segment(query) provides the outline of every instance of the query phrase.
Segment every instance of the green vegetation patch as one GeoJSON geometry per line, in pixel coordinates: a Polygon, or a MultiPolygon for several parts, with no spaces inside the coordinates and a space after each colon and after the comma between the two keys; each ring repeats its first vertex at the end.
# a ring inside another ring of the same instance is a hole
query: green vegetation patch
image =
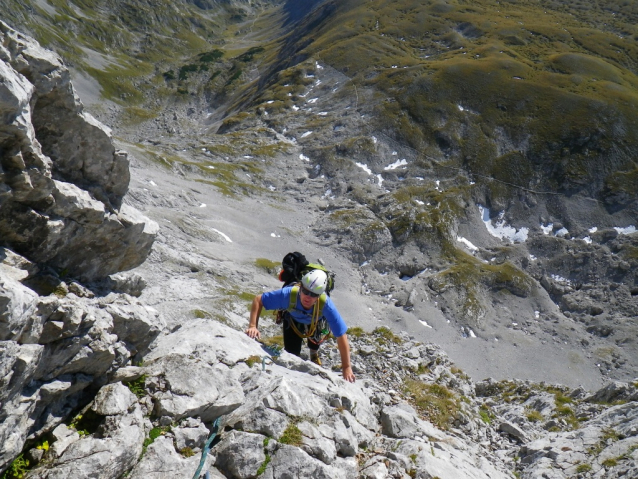
{"type": "Polygon", "coordinates": [[[402,342],[401,338],[396,335],[388,328],[384,326],[376,327],[372,332],[372,336],[376,339],[375,340],[378,344],[383,345],[390,343],[399,344],[402,342]]]}
{"type": "Polygon", "coordinates": [[[287,444],[292,446],[299,447],[303,444],[303,436],[300,430],[297,425],[299,421],[298,417],[290,420],[288,427],[284,431],[278,441],[283,444],[287,444]]]}
{"type": "Polygon", "coordinates": [[[10,463],[8,467],[2,475],[0,479],[20,479],[24,478],[29,469],[30,465],[30,461],[21,454],[10,463]]]}
{"type": "Polygon", "coordinates": [[[264,270],[271,274],[277,274],[281,268],[281,261],[273,261],[266,258],[257,258],[255,261],[255,266],[260,269],[264,270]]]}
{"type": "Polygon", "coordinates": [[[129,389],[129,390],[139,398],[142,398],[146,396],[145,383],[146,379],[146,375],[142,375],[137,379],[124,383],[129,389]]]}
{"type": "Polygon", "coordinates": [[[410,400],[420,413],[424,415],[428,420],[441,429],[445,430],[450,428],[454,419],[460,410],[460,402],[453,392],[448,389],[444,386],[439,384],[429,384],[419,381],[409,379],[404,382],[404,391],[409,396],[410,400]]]}

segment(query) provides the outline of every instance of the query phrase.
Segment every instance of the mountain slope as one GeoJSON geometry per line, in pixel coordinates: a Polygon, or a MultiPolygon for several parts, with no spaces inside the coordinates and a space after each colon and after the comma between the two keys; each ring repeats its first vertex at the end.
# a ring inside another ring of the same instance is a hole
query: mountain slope
{"type": "Polygon", "coordinates": [[[101,86],[101,105],[93,99],[94,112],[138,153],[236,197],[292,198],[318,206],[325,218],[312,224],[316,240],[361,265],[362,289],[397,307],[406,318],[428,320],[432,307],[453,322],[452,334],[517,344],[517,334],[538,338],[540,344],[568,345],[604,374],[630,379],[638,366],[631,318],[638,314],[636,274],[636,192],[637,183],[635,110],[637,101],[635,12],[631,4],[602,7],[576,2],[390,2],[384,1],[290,2],[236,2],[160,3],[153,9],[143,1],[94,5],[87,1],[43,7],[6,5],[6,15],[49,44],[58,46],[80,75],[91,75],[101,86]],[[200,154],[183,153],[182,144],[200,154]]]}

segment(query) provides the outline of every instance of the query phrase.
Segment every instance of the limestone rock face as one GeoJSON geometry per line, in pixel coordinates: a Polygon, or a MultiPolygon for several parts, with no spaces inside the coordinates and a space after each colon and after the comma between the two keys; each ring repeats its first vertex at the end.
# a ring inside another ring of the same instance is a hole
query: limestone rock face
{"type": "Polygon", "coordinates": [[[143,216],[132,208],[122,205],[122,200],[127,191],[130,177],[127,153],[115,150],[110,131],[85,111],[70,81],[70,73],[55,54],[42,48],[35,42],[0,22],[0,159],[0,245],[6,246],[36,262],[48,264],[81,279],[92,280],[135,267],[142,263],[149,253],[158,229],[157,224],[143,216]]]}
{"type": "MultiPolygon", "coordinates": [[[[87,390],[104,384],[107,376],[145,350],[163,328],[162,320],[152,308],[144,308],[131,296],[113,294],[100,298],[81,298],[71,292],[65,296],[39,296],[18,281],[27,276],[31,263],[0,247],[0,298],[0,444],[0,469],[4,469],[22,450],[27,440],[47,432],[55,431],[57,456],[68,458],[74,448],[70,443],[76,435],[57,429],[69,414],[81,407],[87,390]]],[[[114,468],[118,471],[133,458],[137,458],[141,449],[139,438],[131,438],[130,434],[144,436],[138,429],[143,422],[136,399],[124,385],[110,384],[101,390],[95,402],[94,414],[107,417],[122,417],[121,425],[116,421],[104,430],[102,438],[109,437],[113,440],[93,443],[89,449],[75,450],[72,469],[62,468],[46,477],[80,477],[73,468],[83,469],[85,462],[104,465],[109,461],[107,453],[91,456],[93,450],[109,450],[114,447],[129,451],[131,455],[114,468]],[[120,440],[120,433],[128,436],[120,440]]],[[[119,477],[119,472],[110,475],[101,477],[119,477]]]]}

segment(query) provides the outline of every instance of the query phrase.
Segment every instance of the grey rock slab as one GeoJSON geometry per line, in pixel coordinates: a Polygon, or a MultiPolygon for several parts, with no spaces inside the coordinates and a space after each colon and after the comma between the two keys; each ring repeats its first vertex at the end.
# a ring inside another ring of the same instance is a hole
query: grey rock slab
{"type": "Polygon", "coordinates": [[[190,416],[199,416],[204,422],[211,421],[236,409],[243,403],[245,397],[241,385],[231,370],[223,364],[212,366],[202,361],[194,361],[187,356],[176,354],[171,354],[154,361],[147,366],[148,382],[153,382],[157,385],[152,393],[155,404],[155,413],[159,416],[168,416],[176,420],[190,416]],[[215,377],[215,381],[210,380],[215,377]]]}
{"type": "Polygon", "coordinates": [[[140,407],[136,404],[132,412],[122,415],[106,417],[100,427],[99,435],[84,437],[69,444],[58,458],[44,463],[27,473],[26,478],[50,479],[77,478],[116,479],[135,465],[142,451],[142,444],[144,440],[144,420],[140,407]]]}
{"type": "MultiPolygon", "coordinates": [[[[187,458],[178,453],[175,449],[172,438],[164,436],[160,436],[147,448],[146,452],[142,458],[135,466],[129,475],[130,479],[192,479],[199,465],[201,459],[201,455],[197,455],[187,458]]],[[[213,466],[216,457],[212,454],[208,454],[202,472],[209,471],[212,479],[224,479],[225,477],[218,471],[213,466]]]]}
{"type": "Polygon", "coordinates": [[[172,432],[175,438],[175,444],[178,451],[188,448],[197,452],[202,450],[211,432],[206,427],[199,419],[192,418],[188,418],[180,424],[180,426],[172,428],[172,432]]]}
{"type": "Polygon", "coordinates": [[[414,409],[410,406],[404,403],[393,406],[384,407],[381,413],[381,424],[383,434],[395,438],[413,438],[420,435],[438,439],[445,439],[446,435],[441,431],[437,429],[429,422],[421,420],[414,409]]]}
{"type": "Polygon", "coordinates": [[[425,477],[433,477],[463,479],[511,479],[511,473],[499,470],[483,457],[480,451],[474,447],[465,447],[458,441],[450,437],[446,440],[425,442],[425,441],[401,440],[394,452],[410,458],[414,458],[413,462],[418,478],[421,473],[425,477]]]}
{"type": "MultiPolygon", "coordinates": [[[[244,415],[240,422],[235,425],[244,431],[258,433],[270,437],[280,438],[283,433],[289,424],[289,420],[287,415],[283,413],[266,407],[262,405],[259,405],[250,412],[244,415]]],[[[249,405],[253,398],[247,397],[245,403],[249,405]]]]}
{"type": "Polygon", "coordinates": [[[9,268],[5,266],[0,266],[0,340],[14,340],[19,338],[27,324],[29,316],[35,312],[38,296],[30,289],[21,284],[18,280],[4,274],[9,268]]]}
{"type": "Polygon", "coordinates": [[[188,355],[193,358],[201,360],[209,364],[215,364],[219,361],[231,366],[252,356],[265,356],[266,352],[261,347],[259,343],[249,338],[242,332],[230,329],[216,321],[208,320],[193,320],[184,325],[178,330],[170,334],[161,336],[153,343],[151,351],[144,358],[148,362],[171,353],[188,355]]]}
{"type": "Polygon", "coordinates": [[[354,477],[352,468],[347,466],[351,463],[338,461],[331,465],[328,465],[319,460],[312,457],[297,447],[287,445],[283,445],[276,451],[262,476],[265,479],[292,479],[303,478],[330,479],[348,479],[354,477]]]}
{"type": "Polygon", "coordinates": [[[210,451],[216,456],[215,467],[235,478],[242,479],[247,479],[256,477],[258,470],[266,460],[266,456],[264,450],[264,436],[256,434],[238,431],[231,431],[223,435],[221,441],[210,451]]]}
{"type": "Polygon", "coordinates": [[[129,389],[120,382],[112,384],[102,387],[96,396],[91,409],[100,415],[106,416],[115,415],[122,415],[127,413],[137,402],[137,398],[129,389]]]}

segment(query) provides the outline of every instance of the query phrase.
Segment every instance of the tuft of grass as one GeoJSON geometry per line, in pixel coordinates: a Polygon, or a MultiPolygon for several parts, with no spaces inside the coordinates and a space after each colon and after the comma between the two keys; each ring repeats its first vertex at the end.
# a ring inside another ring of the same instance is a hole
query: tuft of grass
{"type": "Polygon", "coordinates": [[[454,419],[460,410],[460,403],[452,391],[439,384],[428,384],[418,381],[409,379],[404,382],[404,390],[413,404],[428,420],[441,429],[445,430],[449,429],[454,419]]]}
{"type": "Polygon", "coordinates": [[[259,356],[255,355],[251,355],[251,356],[245,359],[245,362],[251,369],[254,364],[261,363],[262,358],[259,356]]]}
{"type": "Polygon", "coordinates": [[[274,261],[264,258],[257,258],[255,261],[255,266],[272,274],[277,273],[281,268],[281,261],[277,262],[278,261],[274,261]]]}
{"type": "Polygon", "coordinates": [[[533,422],[539,422],[543,420],[544,418],[542,414],[538,411],[533,409],[526,411],[526,417],[528,421],[533,422]]]}
{"type": "Polygon", "coordinates": [[[179,451],[181,455],[187,458],[195,455],[195,452],[189,447],[184,447],[179,451]]]}
{"type": "Polygon", "coordinates": [[[262,475],[265,471],[267,467],[271,460],[271,456],[270,455],[266,453],[265,456],[265,460],[261,465],[257,471],[256,475],[258,476],[262,475]]]}
{"type": "Polygon", "coordinates": [[[211,314],[204,310],[199,309],[191,310],[194,317],[198,319],[202,319],[211,318],[211,314]]]}
{"type": "Polygon", "coordinates": [[[482,404],[479,409],[479,414],[484,423],[490,425],[494,417],[494,414],[489,406],[485,404],[482,404]]]}
{"type": "Polygon", "coordinates": [[[579,473],[579,474],[588,472],[592,470],[592,466],[590,464],[584,463],[583,464],[579,464],[576,469],[576,472],[579,473]]]}
{"type": "Polygon", "coordinates": [[[279,443],[286,444],[298,447],[303,444],[303,436],[301,432],[297,426],[297,420],[292,420],[279,439],[279,443]]]}
{"type": "Polygon", "coordinates": [[[365,331],[360,327],[351,327],[347,329],[347,335],[352,337],[359,338],[365,335],[365,331]]]}
{"type": "Polygon", "coordinates": [[[396,335],[388,328],[384,326],[380,326],[373,330],[372,334],[376,337],[376,341],[380,344],[393,343],[397,344],[401,343],[401,339],[396,335]]]}
{"type": "Polygon", "coordinates": [[[614,467],[618,464],[618,460],[614,458],[609,458],[602,462],[602,464],[605,468],[609,468],[614,467]]]}

